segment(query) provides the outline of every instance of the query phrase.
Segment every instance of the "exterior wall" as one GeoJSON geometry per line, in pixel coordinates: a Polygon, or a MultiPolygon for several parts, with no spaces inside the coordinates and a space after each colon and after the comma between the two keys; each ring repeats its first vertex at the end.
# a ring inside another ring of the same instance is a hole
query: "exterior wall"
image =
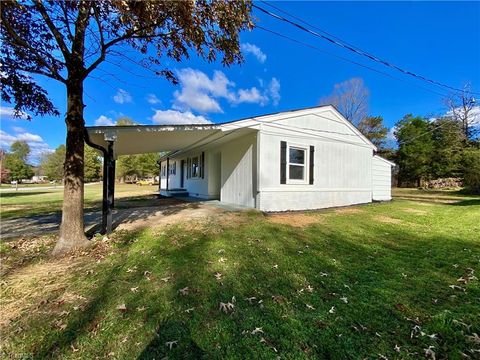
{"type": "Polygon", "coordinates": [[[218,149],[221,151],[221,194],[220,199],[222,202],[249,207],[255,207],[256,187],[256,158],[256,132],[229,142],[218,149]]]}
{"type": "Polygon", "coordinates": [[[308,115],[281,120],[274,123],[261,125],[259,143],[259,192],[257,208],[264,211],[281,211],[325,208],[372,202],[372,168],[373,148],[362,139],[346,124],[333,113],[327,113],[320,117],[312,115],[308,115]],[[280,145],[281,141],[307,147],[313,145],[315,149],[314,158],[314,181],[313,185],[305,184],[280,184],[280,145]]]}
{"type": "MultiPolygon", "coordinates": [[[[210,153],[205,151],[204,178],[186,178],[186,164],[184,171],[184,181],[183,188],[189,192],[189,196],[207,199],[214,198],[214,194],[210,194],[208,190],[208,180],[210,175],[208,170],[209,158],[210,153]]],[[[170,158],[169,161],[170,164],[174,162],[176,163],[176,174],[168,174],[168,188],[169,190],[181,188],[181,178],[182,174],[181,167],[181,160],[193,156],[200,156],[203,150],[199,149],[200,150],[187,153],[178,158],[170,158]]],[[[166,178],[161,175],[160,185],[162,190],[166,189],[166,178]]],[[[166,160],[162,161],[162,166],[166,164],[166,160]]]]}
{"type": "MultiPolygon", "coordinates": [[[[195,178],[185,179],[183,188],[187,190],[190,196],[208,199],[219,199],[223,202],[242,206],[255,207],[256,183],[256,131],[228,142],[221,145],[207,149],[201,148],[189,153],[187,153],[178,158],[170,158],[169,163],[177,162],[176,175],[169,174],[169,189],[180,188],[181,182],[181,170],[180,168],[181,160],[191,156],[200,155],[202,151],[205,153],[204,178],[195,178]]],[[[162,177],[160,183],[162,189],[166,189],[166,179],[162,177]]],[[[163,160],[162,165],[166,164],[166,160],[163,160]]]]}
{"type": "Polygon", "coordinates": [[[391,175],[392,171],[391,164],[382,159],[377,156],[374,156],[372,162],[372,183],[373,187],[372,194],[373,200],[380,201],[386,201],[391,200],[391,175]]]}

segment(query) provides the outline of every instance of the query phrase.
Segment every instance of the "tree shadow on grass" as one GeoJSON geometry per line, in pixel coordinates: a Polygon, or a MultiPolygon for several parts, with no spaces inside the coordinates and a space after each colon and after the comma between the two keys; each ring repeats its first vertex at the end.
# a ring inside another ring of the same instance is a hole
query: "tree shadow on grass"
{"type": "MultiPolygon", "coordinates": [[[[395,355],[393,348],[397,340],[402,347],[428,347],[424,340],[415,343],[409,337],[412,325],[405,318],[419,316],[428,324],[429,320],[422,317],[425,312],[453,311],[465,317],[470,305],[462,309],[449,300],[448,278],[444,275],[459,258],[466,267],[466,256],[458,251],[472,245],[459,237],[424,234],[400,226],[372,225],[369,219],[358,220],[358,225],[348,228],[320,224],[301,229],[269,223],[265,220],[252,219],[248,223],[234,227],[217,223],[196,227],[174,226],[164,230],[163,235],[149,230],[126,233],[118,246],[126,251],[102,277],[85,310],[69,323],[65,331],[46,338],[39,357],[63,353],[80,338],[88,343],[88,331],[107,307],[124,300],[129,310],[115,324],[115,333],[96,341],[104,341],[112,348],[124,336],[140,335],[141,350],[116,349],[117,356],[122,356],[122,351],[128,352],[125,358],[151,359],[167,356],[173,358],[272,358],[280,354],[293,358],[353,358],[375,356],[382,349],[389,357],[395,355]],[[225,314],[219,310],[219,302],[233,301],[236,297],[234,313],[225,314]],[[360,327],[359,322],[369,328],[362,332],[354,331],[351,326],[360,327]],[[146,306],[145,313],[137,313],[133,308],[142,304],[146,306]],[[441,304],[431,305],[431,296],[440,296],[441,304]],[[143,271],[151,271],[151,281],[145,283],[143,271]],[[189,287],[189,295],[181,296],[177,290],[189,287]],[[340,294],[348,296],[349,304],[343,304],[339,299],[340,294]],[[258,336],[250,332],[260,326],[264,333],[258,336]],[[136,275],[127,274],[126,269],[138,267],[136,275]],[[165,344],[170,341],[178,341],[170,351],[165,344]],[[141,286],[138,293],[131,293],[131,286],[141,286]],[[427,280],[436,287],[429,294],[427,280]],[[214,279],[215,272],[222,273],[222,280],[214,279]],[[401,272],[406,272],[410,278],[402,280],[401,272]],[[315,290],[311,293],[305,290],[308,284],[315,290]],[[165,283],[160,279],[166,276],[172,277],[165,283]],[[336,311],[334,315],[328,313],[333,305],[336,311]],[[316,309],[308,310],[305,304],[311,304],[316,309]],[[135,334],[122,333],[124,327],[135,334]],[[252,304],[245,299],[256,297],[252,304]],[[184,310],[194,308],[190,314],[184,310]],[[226,262],[218,261],[225,256],[226,262]]],[[[445,336],[445,346],[450,346],[452,358],[465,343],[445,336]]],[[[463,301],[464,294],[458,294],[458,302],[463,301]]]]}
{"type": "Polygon", "coordinates": [[[480,198],[478,199],[476,199],[464,200],[453,203],[450,205],[459,206],[480,206],[480,198]]]}

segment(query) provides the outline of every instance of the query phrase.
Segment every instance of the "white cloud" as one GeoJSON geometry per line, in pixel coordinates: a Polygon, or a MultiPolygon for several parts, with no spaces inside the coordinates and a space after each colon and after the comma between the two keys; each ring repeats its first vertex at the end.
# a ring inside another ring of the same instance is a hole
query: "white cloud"
{"type": "Polygon", "coordinates": [[[116,103],[120,104],[131,103],[133,100],[132,96],[125,90],[123,89],[118,89],[117,93],[113,96],[113,99],[116,103]]]}
{"type": "Polygon", "coordinates": [[[161,102],[161,100],[157,98],[156,94],[150,93],[148,95],[147,93],[146,99],[148,103],[153,105],[162,103],[161,102]]]}
{"type": "Polygon", "coordinates": [[[53,151],[47,143],[43,139],[41,136],[27,132],[23,129],[17,127],[13,129],[16,134],[10,134],[0,129],[0,147],[5,149],[10,147],[13,142],[18,141],[25,141],[29,145],[31,152],[29,157],[29,161],[37,163],[42,155],[53,151]]]}
{"type": "Polygon", "coordinates": [[[223,112],[218,102],[215,98],[224,98],[232,100],[234,95],[228,88],[236,85],[228,79],[222,71],[215,71],[211,80],[203,71],[188,68],[177,71],[177,74],[181,87],[180,91],[174,91],[175,108],[186,110],[192,109],[203,113],[210,112],[223,112]]]}
{"type": "Polygon", "coordinates": [[[249,89],[239,89],[238,92],[238,96],[235,102],[238,103],[243,103],[241,102],[250,103],[257,103],[263,106],[264,105],[268,102],[268,97],[262,94],[256,87],[253,87],[249,89]]]}
{"type": "MultiPolygon", "coordinates": [[[[480,106],[477,105],[472,108],[469,113],[469,124],[475,126],[480,126],[480,106]]],[[[455,112],[461,115],[463,114],[463,110],[461,108],[457,108],[455,112]]],[[[453,112],[450,110],[444,115],[448,116],[452,116],[453,112]]]]}
{"type": "Polygon", "coordinates": [[[5,107],[1,106],[0,109],[0,118],[8,118],[12,119],[17,118],[25,119],[29,119],[29,115],[28,114],[24,112],[20,112],[19,115],[20,116],[15,116],[15,109],[12,107],[5,107]]]}
{"type": "Polygon", "coordinates": [[[244,43],[242,44],[241,45],[241,50],[245,53],[254,55],[260,63],[264,63],[266,61],[267,57],[265,53],[263,53],[261,49],[257,46],[253,44],[249,43],[244,43]]]}
{"type": "Polygon", "coordinates": [[[268,94],[272,100],[273,105],[276,106],[278,105],[281,97],[280,94],[280,84],[279,80],[274,77],[273,77],[270,82],[268,88],[268,94]]]}
{"type": "Polygon", "coordinates": [[[95,125],[98,126],[113,126],[115,125],[114,121],[110,118],[103,115],[100,116],[100,117],[95,120],[95,125]]]}
{"type": "Polygon", "coordinates": [[[175,110],[155,110],[155,113],[152,117],[153,122],[160,125],[164,125],[194,124],[210,124],[211,121],[200,115],[194,115],[192,112],[188,111],[183,112],[175,110]]]}
{"type": "Polygon", "coordinates": [[[187,68],[177,71],[177,74],[181,88],[174,92],[174,103],[173,108],[180,111],[190,111],[194,110],[202,113],[217,112],[223,112],[219,100],[226,99],[230,104],[251,103],[256,103],[263,106],[271,101],[276,107],[280,99],[280,83],[276,78],[272,78],[268,86],[263,87],[263,80],[259,79],[261,88],[235,89],[235,83],[229,80],[223,72],[219,71],[215,71],[211,79],[203,71],[187,68]]]}

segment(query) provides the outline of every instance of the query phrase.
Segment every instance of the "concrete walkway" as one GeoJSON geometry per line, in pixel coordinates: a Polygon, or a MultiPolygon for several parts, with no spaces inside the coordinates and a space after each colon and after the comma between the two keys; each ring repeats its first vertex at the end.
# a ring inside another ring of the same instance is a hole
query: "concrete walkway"
{"type": "MultiPolygon", "coordinates": [[[[189,220],[201,219],[227,212],[245,210],[245,208],[225,204],[215,200],[209,201],[186,201],[171,199],[167,199],[164,204],[160,204],[156,206],[116,209],[113,214],[113,225],[115,229],[122,230],[122,229],[129,230],[137,228],[171,224],[189,220]]],[[[0,239],[18,238],[24,236],[36,236],[50,233],[58,231],[61,220],[61,214],[34,216],[6,219],[2,219],[1,224],[0,239]]],[[[84,218],[86,231],[93,233],[98,231],[101,220],[101,211],[85,213],[84,218]]]]}

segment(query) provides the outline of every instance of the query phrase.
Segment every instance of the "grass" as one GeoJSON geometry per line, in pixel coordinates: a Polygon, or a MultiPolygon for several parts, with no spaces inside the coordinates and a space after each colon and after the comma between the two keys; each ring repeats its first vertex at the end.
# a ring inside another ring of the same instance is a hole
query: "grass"
{"type": "Polygon", "coordinates": [[[116,233],[108,239],[97,238],[90,249],[57,260],[47,257],[54,239],[45,237],[3,246],[3,277],[1,303],[1,354],[7,358],[20,357],[66,359],[143,359],[180,358],[231,359],[237,358],[326,359],[412,359],[425,358],[426,349],[433,351],[437,359],[479,358],[480,345],[474,334],[480,334],[480,286],[477,278],[480,261],[480,198],[453,193],[429,193],[413,190],[400,190],[393,202],[287,215],[288,224],[309,226],[294,226],[271,221],[272,217],[255,212],[231,213],[206,221],[116,233]],[[234,304],[233,311],[221,312],[220,302],[234,304]],[[311,216],[315,221],[294,221],[311,216]],[[185,296],[178,291],[187,287],[185,296]]]}
{"type": "MultiPolygon", "coordinates": [[[[6,219],[27,216],[36,216],[56,214],[61,213],[62,202],[63,198],[63,187],[56,189],[46,189],[15,191],[16,190],[0,192],[2,218],[6,219]]],[[[145,206],[149,204],[149,200],[155,198],[154,192],[158,189],[154,186],[139,186],[135,184],[116,184],[115,192],[116,204],[117,208],[136,206],[145,206]]],[[[85,185],[85,211],[93,211],[101,209],[102,189],[102,184],[85,185]]]]}

